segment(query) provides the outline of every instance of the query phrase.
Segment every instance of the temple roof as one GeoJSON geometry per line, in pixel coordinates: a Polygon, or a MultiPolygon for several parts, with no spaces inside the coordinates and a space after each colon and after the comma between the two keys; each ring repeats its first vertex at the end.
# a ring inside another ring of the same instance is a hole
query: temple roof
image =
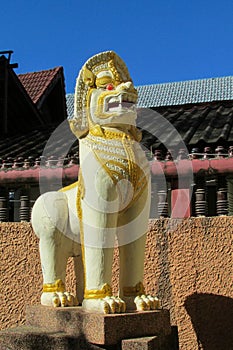
{"type": "Polygon", "coordinates": [[[50,112],[50,120],[46,120],[46,122],[58,122],[63,120],[66,115],[65,87],[64,78],[63,67],[57,67],[50,69],[31,73],[19,74],[18,77],[34,104],[40,109],[48,116],[48,112],[50,112]],[[51,120],[51,114],[55,116],[51,120]]]}
{"type": "MultiPolygon", "coordinates": [[[[138,127],[143,130],[143,145],[153,152],[160,148],[165,151],[169,148],[177,147],[177,150],[185,144],[191,153],[193,147],[199,147],[202,153],[205,146],[211,146],[214,154],[217,146],[222,145],[226,151],[233,145],[233,76],[228,77],[194,80],[170,83],[147,85],[137,87],[139,95],[138,127]]],[[[66,118],[72,118],[74,107],[74,94],[65,94],[63,67],[57,67],[44,71],[16,75],[5,58],[1,56],[2,69],[8,69],[10,89],[8,112],[8,127],[11,132],[0,138],[0,160],[0,168],[6,172],[13,167],[14,169],[27,168],[29,163],[35,165],[36,159],[42,156],[46,147],[47,164],[56,164],[60,156],[65,158],[65,164],[76,163],[78,158],[78,142],[70,131],[66,118]],[[64,127],[59,130],[61,123],[64,127]]]]}
{"type": "MultiPolygon", "coordinates": [[[[139,113],[138,112],[137,126],[144,130],[143,135],[144,137],[143,142],[146,147],[155,149],[160,147],[164,148],[164,144],[168,147],[180,146],[175,135],[175,130],[168,132],[165,126],[167,120],[177,130],[187,148],[198,147],[202,148],[206,145],[210,145],[214,148],[220,143],[227,147],[229,143],[233,144],[233,76],[228,77],[204,79],[161,84],[147,85],[136,87],[139,95],[138,101],[139,113]],[[158,135],[161,137],[159,142],[158,135]]],[[[73,117],[74,102],[74,94],[66,94],[68,119],[73,117]]]]}
{"type": "Polygon", "coordinates": [[[53,124],[42,126],[33,130],[22,135],[19,134],[14,136],[14,138],[10,137],[5,138],[0,140],[0,163],[2,159],[9,159],[14,160],[20,157],[22,162],[27,158],[33,158],[34,161],[45,153],[47,157],[54,156],[65,156],[63,150],[66,144],[70,142],[70,146],[68,149],[72,147],[76,139],[71,132],[67,122],[65,121],[61,124],[62,126],[60,128],[53,124]]]}
{"type": "Polygon", "coordinates": [[[17,75],[13,69],[15,65],[10,63],[10,59],[0,53],[0,135],[4,138],[11,137],[16,134],[22,135],[34,130],[36,128],[43,127],[51,123],[58,124],[63,121],[67,117],[63,68],[59,67],[39,72],[29,73],[17,75]]]}
{"type": "MultiPolygon", "coordinates": [[[[212,78],[166,83],[147,85],[142,85],[135,87],[138,91],[138,108],[145,108],[169,106],[175,106],[187,104],[196,104],[217,101],[233,100],[233,76],[226,76],[228,77],[212,78]]],[[[66,94],[68,118],[72,118],[73,114],[73,106],[74,94],[66,94]]]]}
{"type": "Polygon", "coordinates": [[[194,80],[148,85],[138,86],[137,88],[139,95],[138,107],[151,107],[170,106],[174,106],[186,104],[193,104],[216,101],[233,100],[233,76],[226,76],[228,77],[213,78],[194,80]]]}
{"type": "Polygon", "coordinates": [[[166,148],[181,147],[180,140],[183,142],[190,151],[194,146],[202,149],[206,146],[211,146],[214,150],[218,145],[222,145],[226,147],[233,144],[233,100],[231,101],[225,101],[209,102],[200,104],[191,104],[175,106],[167,106],[150,109],[145,109],[139,110],[138,122],[137,123],[140,128],[144,130],[144,142],[145,146],[150,147],[154,149],[166,146],[166,148]]]}
{"type": "Polygon", "coordinates": [[[51,83],[54,82],[54,79],[59,72],[63,71],[63,67],[55,67],[55,68],[47,70],[22,74],[18,74],[18,77],[24,87],[34,103],[37,104],[41,97],[45,94],[46,90],[47,89],[48,89],[51,83]]]}

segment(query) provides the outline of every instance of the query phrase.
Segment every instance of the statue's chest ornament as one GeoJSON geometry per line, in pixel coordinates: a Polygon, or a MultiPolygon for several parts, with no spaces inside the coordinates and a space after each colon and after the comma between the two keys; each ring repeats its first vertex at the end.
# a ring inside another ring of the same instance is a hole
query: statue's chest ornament
{"type": "Polygon", "coordinates": [[[88,135],[82,142],[91,149],[98,161],[111,178],[116,185],[122,179],[130,181],[133,186],[134,192],[133,200],[135,200],[142,192],[145,188],[148,182],[148,164],[140,147],[137,141],[134,140],[133,136],[119,131],[103,130],[101,127],[101,133],[99,128],[95,128],[90,131],[88,135]]]}

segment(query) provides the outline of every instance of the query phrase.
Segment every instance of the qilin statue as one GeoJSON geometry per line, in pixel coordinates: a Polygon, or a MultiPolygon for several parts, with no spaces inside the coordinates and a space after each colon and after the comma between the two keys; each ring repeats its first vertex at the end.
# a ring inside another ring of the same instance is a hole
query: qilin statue
{"type": "Polygon", "coordinates": [[[41,300],[42,305],[71,306],[81,303],[85,310],[107,313],[125,312],[125,310],[148,310],[157,308],[159,303],[156,297],[145,295],[143,283],[145,242],[148,225],[150,202],[150,177],[149,164],[139,143],[141,135],[136,126],[136,111],[137,93],[125,64],[115,52],[107,51],[91,57],[83,66],[77,79],[75,94],[75,114],[73,119],[69,120],[71,131],[79,138],[80,170],[77,182],[56,192],[47,192],[37,199],[32,212],[32,225],[36,234],[40,239],[40,253],[43,276],[43,289],[41,300]],[[65,285],[67,259],[71,256],[75,257],[77,277],[77,298],[67,291],[65,285]],[[120,266],[119,285],[119,294],[114,296],[111,289],[113,252],[117,240],[119,251],[120,266]]]}

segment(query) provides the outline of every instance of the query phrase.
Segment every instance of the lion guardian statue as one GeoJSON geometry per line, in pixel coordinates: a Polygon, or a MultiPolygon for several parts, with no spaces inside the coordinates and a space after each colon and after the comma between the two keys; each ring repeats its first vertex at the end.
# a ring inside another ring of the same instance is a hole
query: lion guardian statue
{"type": "Polygon", "coordinates": [[[75,94],[75,114],[73,119],[69,120],[71,130],[79,138],[80,169],[77,182],[56,192],[48,192],[38,198],[32,210],[32,226],[40,241],[40,253],[43,276],[43,289],[41,300],[42,305],[67,306],[81,305],[85,310],[106,313],[116,313],[128,310],[148,310],[157,308],[159,303],[156,297],[145,295],[143,284],[145,244],[150,205],[150,175],[149,164],[139,143],[140,133],[136,126],[136,114],[137,93],[125,64],[115,52],[107,51],[91,57],[83,66],[77,79],[75,94]],[[74,257],[77,264],[77,298],[66,290],[65,283],[66,266],[68,257],[74,257]],[[117,243],[120,261],[119,295],[113,296],[111,287],[113,252],[117,243]]]}

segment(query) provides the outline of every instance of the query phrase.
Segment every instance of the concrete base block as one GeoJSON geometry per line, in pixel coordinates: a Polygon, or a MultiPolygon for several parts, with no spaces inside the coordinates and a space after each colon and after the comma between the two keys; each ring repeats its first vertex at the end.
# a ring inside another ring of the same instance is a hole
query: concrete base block
{"type": "Polygon", "coordinates": [[[160,349],[159,342],[159,340],[157,336],[152,336],[150,337],[145,337],[132,339],[128,339],[122,340],[122,350],[155,350],[160,349]]]}
{"type": "Polygon", "coordinates": [[[132,312],[120,314],[112,314],[106,315],[97,313],[87,312],[80,307],[56,308],[36,305],[27,307],[26,312],[26,325],[21,327],[5,330],[0,332],[0,350],[85,350],[83,349],[92,350],[102,349],[111,350],[129,350],[136,349],[138,350],[163,349],[162,345],[167,343],[171,336],[170,316],[168,310],[159,310],[143,312],[132,312]]]}
{"type": "Polygon", "coordinates": [[[73,336],[65,333],[59,332],[52,332],[48,330],[44,329],[36,328],[29,326],[20,326],[22,327],[13,328],[1,331],[0,334],[0,350],[104,350],[117,350],[120,348],[114,347],[104,347],[89,343],[87,341],[84,336],[73,336]]]}
{"type": "Polygon", "coordinates": [[[141,337],[160,334],[161,338],[171,334],[170,317],[168,310],[160,310],[141,312],[132,312],[120,314],[110,314],[106,315],[98,313],[86,312],[80,307],[59,308],[47,307],[39,305],[27,307],[26,315],[27,325],[35,326],[44,328],[48,326],[51,331],[65,332],[72,335],[77,336],[84,334],[88,342],[103,345],[112,345],[116,344],[123,339],[141,337]]]}

